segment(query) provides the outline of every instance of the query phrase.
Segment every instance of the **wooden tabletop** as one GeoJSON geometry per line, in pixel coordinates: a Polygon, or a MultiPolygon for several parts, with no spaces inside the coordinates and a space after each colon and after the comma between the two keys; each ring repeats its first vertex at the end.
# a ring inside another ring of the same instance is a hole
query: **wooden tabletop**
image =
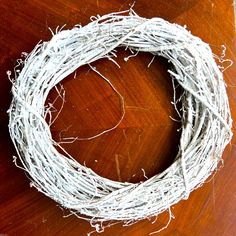
{"type": "MultiPolygon", "coordinates": [[[[67,25],[64,28],[68,29],[79,23],[85,26],[90,20],[90,16],[99,15],[128,9],[133,2],[128,0],[53,0],[1,0],[0,5],[0,235],[76,235],[83,236],[93,230],[88,223],[73,216],[67,217],[68,211],[62,209],[52,200],[30,187],[30,182],[22,170],[18,169],[13,163],[13,157],[16,153],[8,133],[8,117],[6,112],[11,100],[10,83],[6,75],[6,70],[12,70],[16,64],[16,59],[20,58],[22,52],[30,52],[39,40],[49,40],[51,36],[50,27],[54,32],[57,26],[67,25]]],[[[173,96],[171,80],[167,70],[169,65],[163,58],[156,58],[148,69],[147,65],[152,60],[152,55],[141,53],[127,62],[123,59],[131,53],[119,48],[117,61],[121,67],[120,69],[110,61],[103,59],[92,64],[111,81],[124,98],[125,104],[125,117],[121,123],[116,129],[90,141],[78,141],[63,146],[80,162],[85,164],[102,176],[115,180],[137,182],[145,179],[144,172],[147,177],[155,175],[169,166],[173,161],[177,152],[180,134],[177,130],[180,125],[169,117],[178,118],[171,103],[173,96]]],[[[201,188],[191,193],[189,199],[180,202],[170,209],[175,217],[167,228],[157,235],[236,236],[236,140],[234,136],[232,141],[223,154],[224,165],[219,165],[219,171],[201,188]]],[[[87,66],[83,66],[74,74],[65,79],[63,83],[66,93],[66,101],[61,113],[51,129],[54,138],[59,141],[66,137],[77,136],[83,138],[95,135],[115,125],[122,114],[119,98],[109,85],[87,66]]],[[[137,0],[134,6],[136,13],[144,17],[161,17],[172,22],[187,26],[190,31],[210,44],[214,53],[221,55],[223,44],[227,48],[226,57],[235,62],[236,48],[235,26],[233,0],[137,0]]],[[[101,235],[144,236],[165,226],[168,220],[168,213],[166,212],[157,217],[156,223],[145,220],[128,227],[124,227],[120,224],[106,229],[101,235]]],[[[236,117],[236,63],[224,72],[225,79],[233,118],[236,117]]],[[[47,102],[53,101],[56,95],[56,91],[51,91],[47,102]]],[[[62,101],[60,99],[55,103],[58,110],[62,101]]]]}

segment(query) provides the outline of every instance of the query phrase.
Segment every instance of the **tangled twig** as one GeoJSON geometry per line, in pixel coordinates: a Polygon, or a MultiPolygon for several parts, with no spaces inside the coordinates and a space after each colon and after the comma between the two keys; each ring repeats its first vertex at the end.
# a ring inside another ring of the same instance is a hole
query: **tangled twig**
{"type": "Polygon", "coordinates": [[[202,185],[215,169],[222,157],[223,150],[232,138],[231,127],[232,123],[225,86],[222,74],[217,65],[210,47],[199,38],[194,36],[183,27],[176,24],[172,24],[160,18],[145,19],[140,17],[131,10],[129,16],[122,13],[114,13],[95,18],[87,25],[83,27],[77,25],[72,30],[63,30],[55,34],[50,41],[39,43],[23,62],[23,70],[12,79],[12,91],[13,97],[9,112],[9,129],[12,140],[16,148],[22,167],[29,174],[33,186],[46,195],[70,210],[79,217],[88,220],[96,227],[98,222],[114,220],[123,221],[127,223],[158,215],[182,199],[187,199],[190,192],[202,185]],[[173,164],[164,171],[140,183],[133,183],[113,181],[100,176],[90,169],[80,164],[57,143],[52,138],[49,125],[44,119],[50,111],[45,108],[45,102],[50,90],[67,76],[83,65],[88,64],[102,58],[113,59],[115,47],[125,47],[133,51],[149,53],[166,58],[172,67],[169,72],[175,84],[179,84],[183,90],[183,94],[179,99],[182,103],[181,113],[182,130],[178,153],[173,164]],[[57,151],[56,147],[61,149],[61,152],[57,151]]]}

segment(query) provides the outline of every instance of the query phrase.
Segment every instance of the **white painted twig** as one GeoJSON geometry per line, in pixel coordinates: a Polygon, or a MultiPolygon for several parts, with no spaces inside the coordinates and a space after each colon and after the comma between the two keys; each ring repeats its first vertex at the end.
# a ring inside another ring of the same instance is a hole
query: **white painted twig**
{"type": "Polygon", "coordinates": [[[84,27],[79,26],[69,30],[64,30],[55,33],[49,42],[40,42],[24,61],[24,66],[20,73],[11,78],[13,99],[9,111],[9,131],[23,169],[28,172],[34,187],[83,219],[91,220],[91,224],[98,227],[96,223],[113,220],[122,221],[127,223],[158,215],[180,200],[188,197],[189,193],[202,184],[216,168],[221,159],[224,148],[229,142],[232,136],[231,129],[232,123],[225,86],[222,75],[213,58],[212,51],[208,45],[182,27],[159,18],[145,19],[131,11],[129,15],[114,13],[99,17],[84,27]],[[169,71],[176,84],[182,87],[184,92],[179,99],[175,97],[173,102],[182,101],[182,131],[178,154],[173,164],[163,172],[143,182],[137,183],[125,183],[114,181],[101,177],[85,166],[79,163],[52,139],[49,125],[45,120],[45,112],[49,111],[44,107],[49,91],[68,75],[74,72],[81,66],[105,57],[110,58],[115,55],[114,48],[122,46],[138,52],[149,52],[156,56],[166,57],[172,67],[169,71]],[[55,148],[56,144],[61,149],[61,153],[55,148]]]}

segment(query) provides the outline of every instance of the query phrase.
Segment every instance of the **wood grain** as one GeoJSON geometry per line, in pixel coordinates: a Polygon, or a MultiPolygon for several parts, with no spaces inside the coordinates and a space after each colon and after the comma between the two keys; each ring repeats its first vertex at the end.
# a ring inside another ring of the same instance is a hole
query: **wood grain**
{"type": "MultiPolygon", "coordinates": [[[[8,117],[6,112],[11,101],[10,84],[6,75],[6,70],[12,70],[16,64],[16,59],[21,57],[21,52],[30,52],[39,40],[49,40],[51,36],[48,26],[55,31],[56,27],[66,24],[65,28],[70,28],[77,23],[88,24],[90,16],[128,9],[132,1],[114,0],[110,1],[102,0],[53,0],[23,0],[1,0],[0,5],[0,149],[0,234],[13,235],[85,235],[92,230],[89,224],[72,216],[64,218],[69,212],[60,209],[56,203],[35,190],[29,187],[29,181],[21,170],[15,167],[12,156],[16,154],[8,133],[8,117]]],[[[78,141],[64,146],[80,163],[84,163],[102,176],[115,180],[137,182],[145,179],[142,168],[148,177],[152,176],[163,170],[172,163],[176,155],[180,134],[177,130],[180,124],[171,120],[169,116],[178,118],[171,103],[173,95],[171,81],[167,72],[168,64],[163,58],[156,58],[149,68],[146,67],[152,59],[151,55],[143,53],[125,63],[124,57],[128,56],[129,52],[119,49],[117,61],[121,67],[120,69],[107,60],[96,61],[93,65],[114,84],[124,98],[126,115],[124,119],[117,129],[91,141],[78,141]]],[[[224,152],[224,168],[215,174],[213,178],[200,189],[193,192],[187,201],[182,201],[171,208],[175,218],[166,230],[162,231],[159,235],[231,236],[236,235],[236,227],[234,223],[236,219],[236,162],[235,158],[236,150],[236,141],[235,136],[230,144],[224,152]]],[[[121,115],[121,110],[119,98],[108,84],[86,66],[78,69],[74,79],[74,74],[65,79],[63,83],[66,93],[66,102],[59,117],[51,128],[54,138],[59,141],[66,137],[74,136],[85,137],[94,135],[116,124],[121,115]]],[[[236,47],[235,26],[233,0],[174,0],[170,1],[160,0],[137,0],[134,9],[142,17],[162,17],[167,20],[183,25],[187,25],[189,30],[210,44],[214,52],[220,55],[222,43],[227,47],[226,56],[235,62],[236,47]]],[[[164,226],[168,220],[168,213],[164,213],[157,218],[155,223],[145,220],[129,227],[118,225],[106,229],[101,235],[138,236],[148,235],[164,226]]],[[[236,66],[235,64],[224,72],[233,119],[236,115],[236,66]]],[[[53,101],[56,95],[55,91],[51,91],[47,102],[53,101]]],[[[55,105],[58,110],[61,104],[60,98],[55,105]]]]}

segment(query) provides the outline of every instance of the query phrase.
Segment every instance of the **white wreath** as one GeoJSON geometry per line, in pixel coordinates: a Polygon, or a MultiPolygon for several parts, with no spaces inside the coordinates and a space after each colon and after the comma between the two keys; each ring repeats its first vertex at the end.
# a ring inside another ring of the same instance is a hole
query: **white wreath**
{"type": "Polygon", "coordinates": [[[188,198],[190,192],[202,185],[216,168],[222,157],[223,150],[230,140],[232,135],[231,130],[232,123],[227,96],[222,74],[217,65],[210,47],[200,39],[194,36],[183,27],[176,24],[172,24],[160,18],[145,19],[138,16],[131,10],[130,14],[114,13],[99,17],[84,27],[76,26],[70,30],[63,30],[54,35],[49,42],[42,42],[38,44],[25,60],[23,68],[13,81],[12,91],[13,97],[9,112],[9,131],[23,168],[29,174],[33,186],[43,193],[82,218],[98,222],[114,220],[130,222],[158,215],[182,199],[188,198]],[[67,76],[83,65],[88,64],[105,57],[110,59],[116,47],[124,47],[138,51],[146,52],[166,58],[173,67],[169,72],[172,77],[183,89],[183,94],[179,99],[182,103],[182,131],[179,146],[179,151],[173,164],[164,171],[143,182],[137,183],[124,183],[107,179],[98,175],[90,169],[80,164],[57,143],[52,138],[49,124],[45,120],[45,116],[50,113],[45,107],[45,102],[50,90],[67,76]],[[63,154],[57,151],[56,147],[61,147],[63,154]]]}

